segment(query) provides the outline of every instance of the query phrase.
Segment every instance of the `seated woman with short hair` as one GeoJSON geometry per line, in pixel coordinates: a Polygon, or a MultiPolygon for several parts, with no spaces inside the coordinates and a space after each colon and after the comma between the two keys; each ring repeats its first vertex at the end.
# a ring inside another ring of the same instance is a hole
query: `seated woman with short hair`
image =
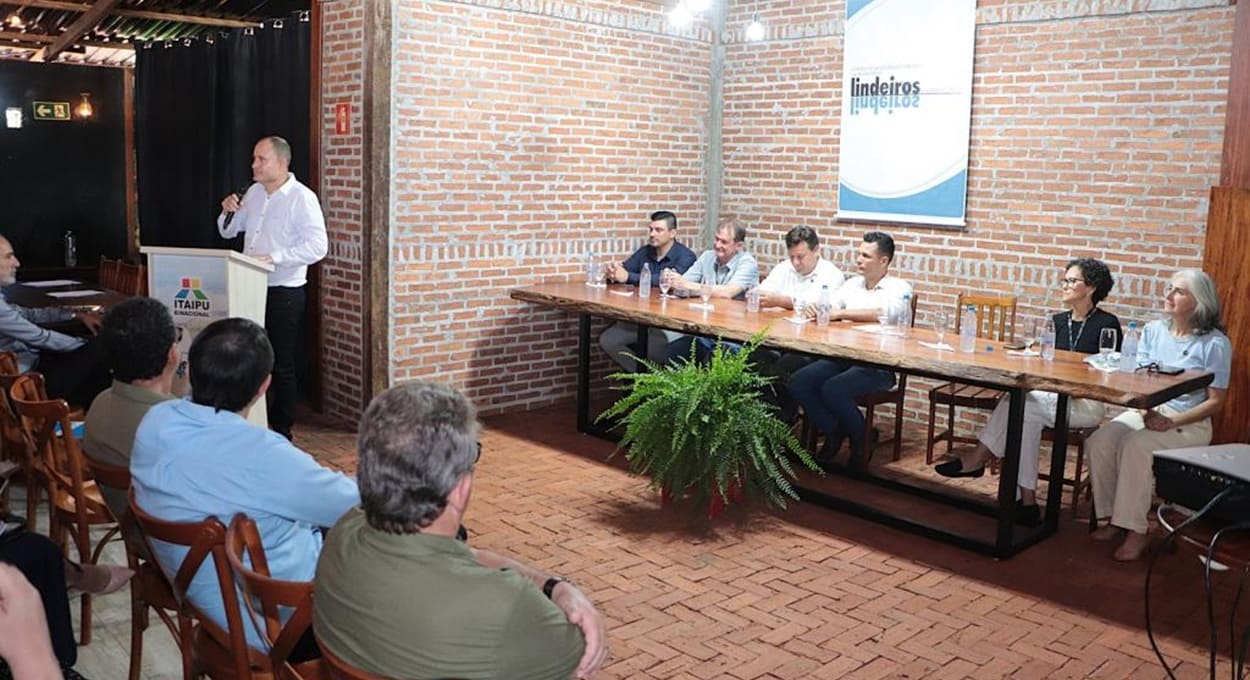
{"type": "Polygon", "coordinates": [[[1148,517],[1153,495],[1153,453],[1158,450],[1208,445],[1212,436],[1211,417],[1222,410],[1230,377],[1232,349],[1229,339],[1221,330],[1220,305],[1214,282],[1204,271],[1190,269],[1175,273],[1165,297],[1164,318],[1146,324],[1137,354],[1138,365],[1166,365],[1213,373],[1215,378],[1208,387],[1182,395],[1154,409],[1126,411],[1102,427],[1087,442],[1095,514],[1100,520],[1110,517],[1109,522],[1092,533],[1095,540],[1108,541],[1125,536],[1113,557],[1118,561],[1136,561],[1149,546],[1148,517]]]}
{"type": "MultiPolygon", "coordinates": [[[[1114,281],[1109,269],[1103,262],[1088,257],[1069,261],[1060,283],[1062,301],[1069,311],[1054,314],[1053,320],[1056,331],[1056,349],[1092,354],[1099,352],[1100,331],[1111,327],[1120,338],[1120,322],[1116,316],[1097,307],[1113,288],[1114,281]]],[[[1026,394],[1017,481],[1019,487],[1014,516],[1017,522],[1032,526],[1040,523],[1041,515],[1036,498],[1042,430],[1055,425],[1058,394],[1036,390],[1026,394]]],[[[1000,399],[979,437],[979,443],[975,449],[961,453],[958,458],[938,464],[934,470],[946,477],[981,476],[990,457],[1001,458],[1005,456],[1009,399],[1000,399]]],[[[1076,428],[1091,427],[1100,423],[1105,413],[1105,404],[1087,399],[1070,399],[1068,406],[1068,425],[1076,428]]]]}

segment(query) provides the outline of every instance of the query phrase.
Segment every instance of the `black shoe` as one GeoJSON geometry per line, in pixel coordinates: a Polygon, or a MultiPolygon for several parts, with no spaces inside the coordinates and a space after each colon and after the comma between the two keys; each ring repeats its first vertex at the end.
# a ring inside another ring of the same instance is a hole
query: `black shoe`
{"type": "Polygon", "coordinates": [[[979,478],[984,475],[985,469],[984,465],[978,468],[971,470],[964,470],[962,461],[957,458],[937,465],[934,468],[937,473],[943,476],[951,478],[961,478],[968,477],[979,478]]]}
{"type": "Polygon", "coordinates": [[[1025,505],[1021,501],[1017,500],[1013,510],[1013,521],[1018,524],[1029,527],[1036,527],[1041,525],[1042,519],[1039,506],[1036,504],[1025,505]]]}

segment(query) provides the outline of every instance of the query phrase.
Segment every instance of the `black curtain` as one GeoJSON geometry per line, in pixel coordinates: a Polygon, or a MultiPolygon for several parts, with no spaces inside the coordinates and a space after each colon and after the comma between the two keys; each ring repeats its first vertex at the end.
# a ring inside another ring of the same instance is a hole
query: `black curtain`
{"type": "Polygon", "coordinates": [[[238,246],[242,239],[222,240],[214,226],[224,195],[251,184],[251,152],[257,140],[270,134],[284,137],[292,146],[291,172],[307,183],[309,127],[310,23],[295,16],[267,23],[261,28],[224,31],[192,40],[145,45],[137,49],[135,71],[136,143],[138,200],[141,240],[144,245],[221,248],[238,246]]]}

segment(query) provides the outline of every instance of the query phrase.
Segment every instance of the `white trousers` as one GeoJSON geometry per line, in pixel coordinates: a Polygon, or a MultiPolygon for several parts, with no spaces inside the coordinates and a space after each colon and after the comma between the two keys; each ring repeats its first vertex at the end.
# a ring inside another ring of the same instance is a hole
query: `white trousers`
{"type": "MultiPolygon", "coordinates": [[[[617,364],[627,371],[634,371],[637,363],[625,353],[633,353],[628,347],[637,341],[637,325],[618,321],[603,331],[599,339],[599,344],[617,364]]],[[[652,361],[662,363],[667,359],[667,345],[681,336],[678,332],[653,328],[649,328],[647,358],[652,361]]]]}
{"type": "MultiPolygon", "coordinates": [[[[1019,468],[1017,483],[1019,487],[1036,490],[1037,486],[1042,432],[1045,427],[1054,427],[1058,395],[1054,393],[1034,390],[1026,393],[1025,397],[1019,468]]],[[[1009,398],[1004,398],[999,401],[978,438],[981,443],[996,457],[1001,459],[1005,455],[1009,414],[1009,398]]],[[[1091,427],[1097,425],[1105,415],[1105,405],[1101,402],[1084,399],[1070,399],[1068,403],[1068,423],[1070,428],[1091,427]]]]}
{"type": "MultiPolygon", "coordinates": [[[[1158,450],[1207,445],[1213,436],[1210,418],[1163,432],[1146,430],[1141,412],[1133,410],[1124,413],[1102,427],[1087,440],[1094,510],[1098,518],[1110,516],[1112,525],[1140,533],[1148,531],[1148,517],[1153,495],[1153,453],[1158,450]]],[[[1162,415],[1172,416],[1177,412],[1161,406],[1158,410],[1162,415]]]]}

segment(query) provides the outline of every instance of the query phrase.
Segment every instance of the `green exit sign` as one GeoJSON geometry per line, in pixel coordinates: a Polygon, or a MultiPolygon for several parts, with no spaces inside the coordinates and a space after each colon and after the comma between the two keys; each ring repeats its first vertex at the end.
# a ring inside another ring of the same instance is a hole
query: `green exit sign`
{"type": "Polygon", "coordinates": [[[70,102],[59,102],[35,101],[33,104],[34,120],[45,120],[68,121],[71,119],[70,108],[70,102]]]}

